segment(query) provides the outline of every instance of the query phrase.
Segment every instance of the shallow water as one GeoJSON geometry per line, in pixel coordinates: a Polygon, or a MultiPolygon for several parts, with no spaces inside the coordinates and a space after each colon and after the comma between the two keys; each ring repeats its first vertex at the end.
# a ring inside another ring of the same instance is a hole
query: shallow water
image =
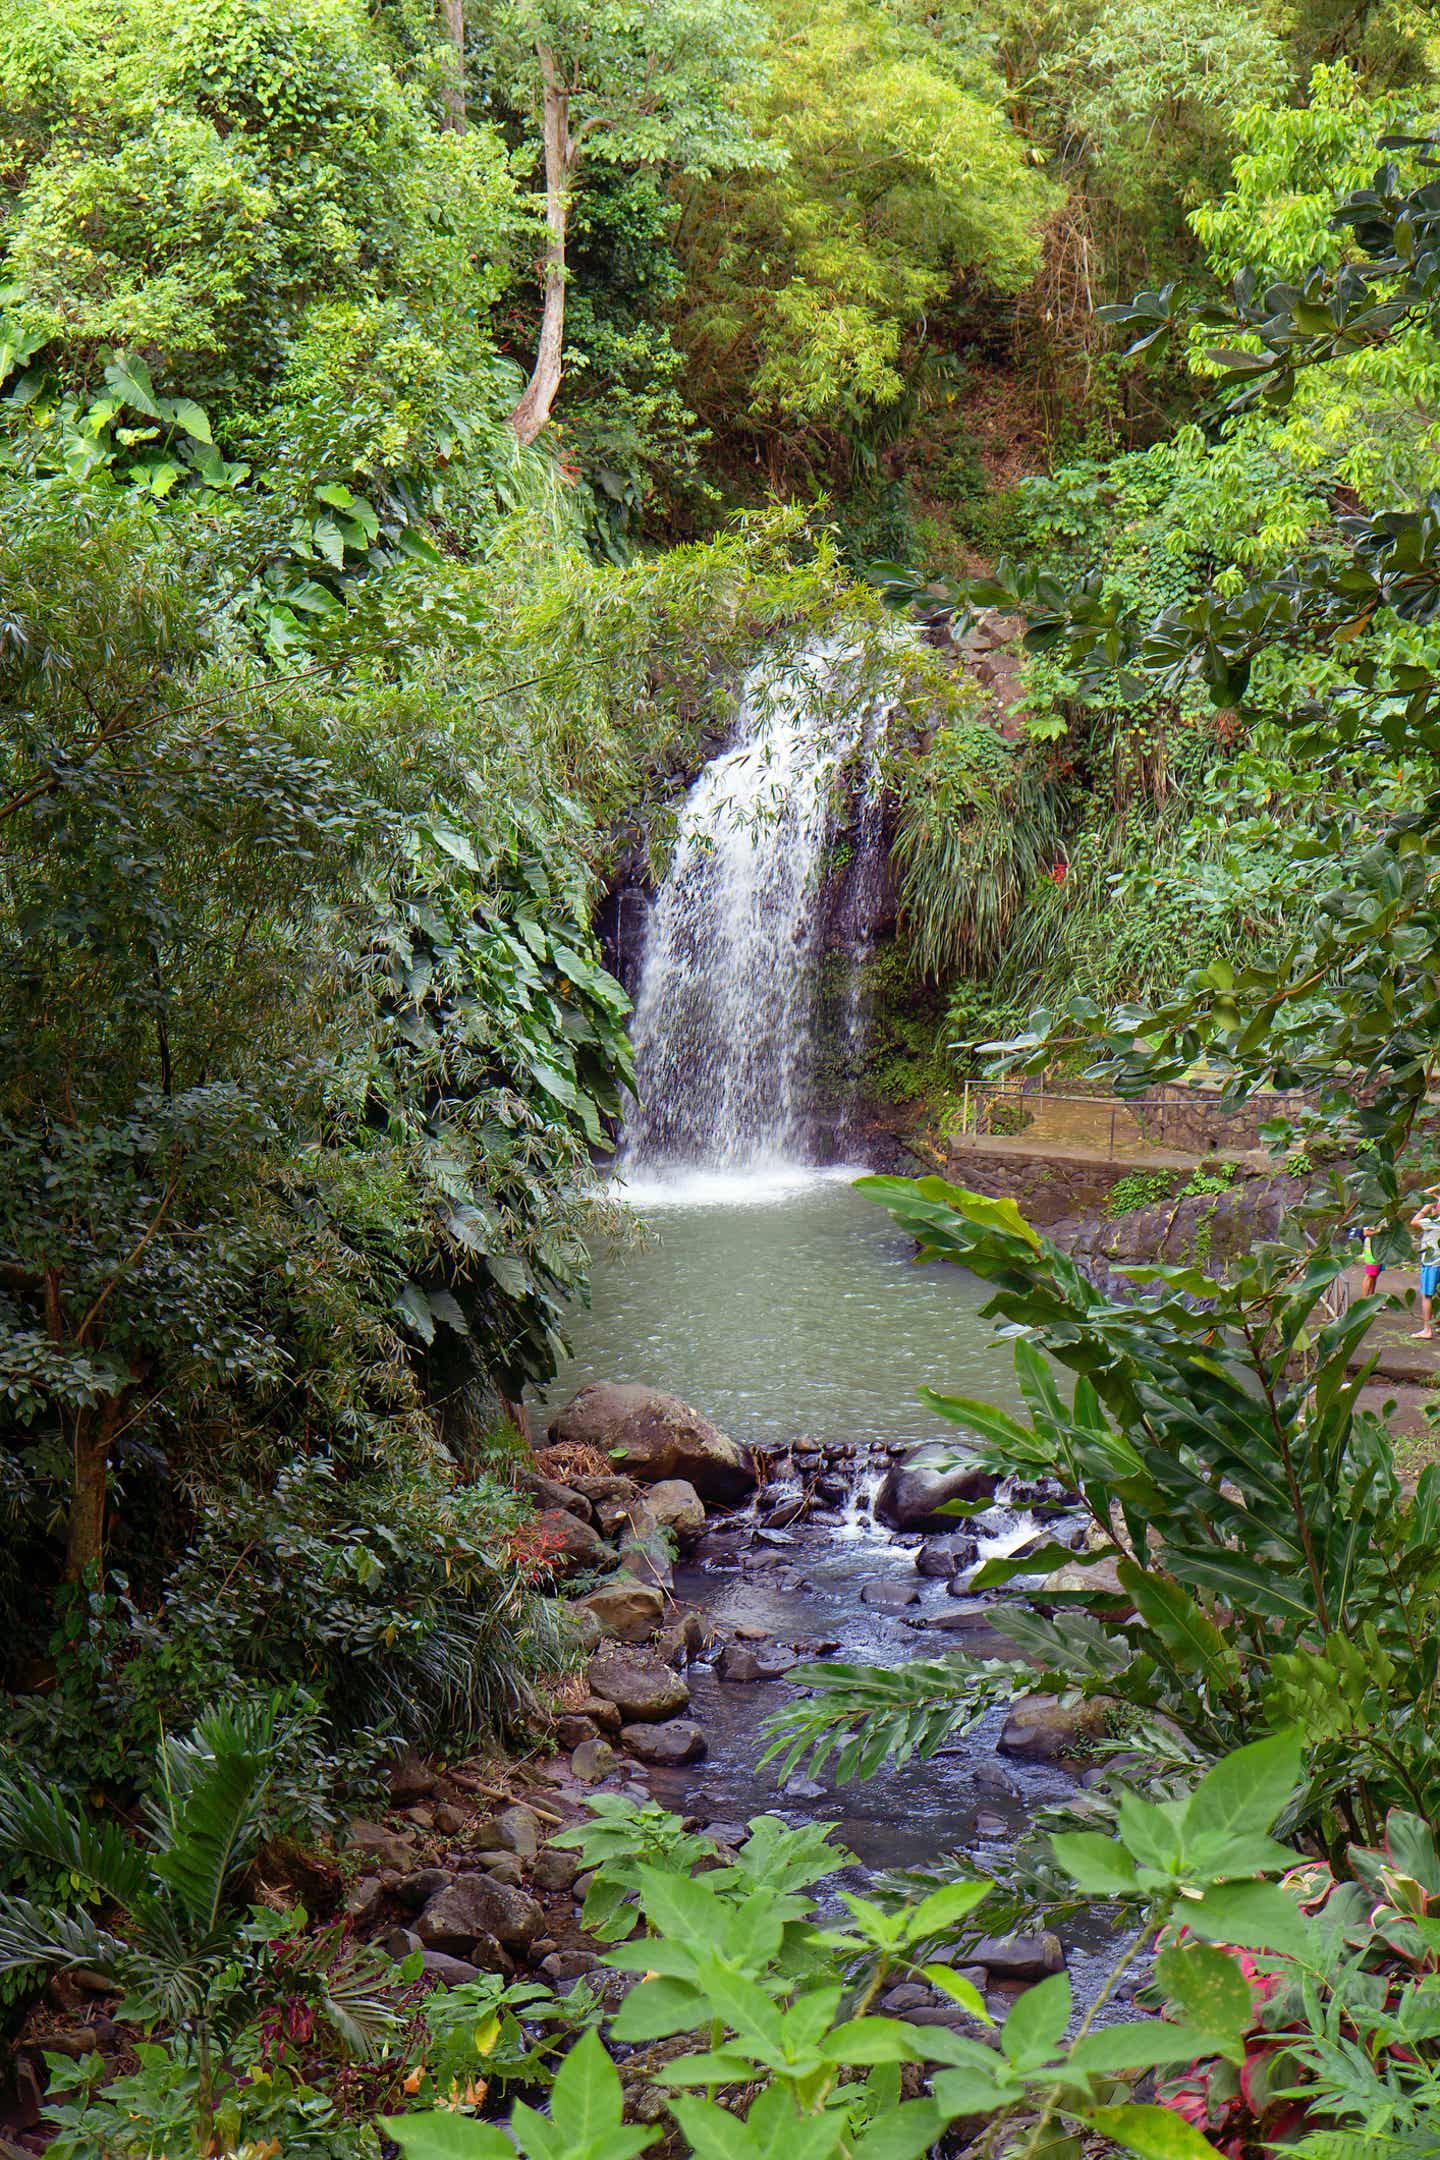
{"type": "Polygon", "coordinates": [[[644,1230],[643,1242],[596,1255],[592,1307],[571,1317],[573,1352],[546,1398],[552,1410],[590,1380],[621,1380],[659,1385],[702,1411],[736,1439],[763,1446],[803,1434],[827,1441],[919,1441],[954,1433],[916,1398],[922,1385],[1014,1404],[1011,1355],[979,1315],[985,1288],[945,1262],[916,1268],[912,1245],[880,1206],[853,1191],[856,1170],[813,1171],[779,1166],[735,1176],[701,1170],[667,1184],[633,1184],[627,1195],[644,1230]]]}

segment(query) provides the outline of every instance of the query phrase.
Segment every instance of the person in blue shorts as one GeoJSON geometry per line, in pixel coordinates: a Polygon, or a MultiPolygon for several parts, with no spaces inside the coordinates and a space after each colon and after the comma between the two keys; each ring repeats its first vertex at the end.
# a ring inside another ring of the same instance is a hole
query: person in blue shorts
{"type": "Polygon", "coordinates": [[[1421,1325],[1412,1339],[1433,1340],[1432,1311],[1433,1301],[1440,1288],[1440,1189],[1432,1189],[1425,1203],[1411,1219],[1411,1226],[1419,1236],[1419,1301],[1421,1325]]]}

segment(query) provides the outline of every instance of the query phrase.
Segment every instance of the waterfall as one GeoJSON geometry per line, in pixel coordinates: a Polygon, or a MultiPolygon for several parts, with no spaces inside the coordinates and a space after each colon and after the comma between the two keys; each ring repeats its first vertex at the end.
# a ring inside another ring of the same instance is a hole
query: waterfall
{"type": "MultiPolygon", "coordinates": [[[[775,1170],[811,1161],[811,1059],[824,924],[818,903],[837,827],[845,821],[848,794],[859,794],[852,892],[883,875],[880,758],[885,714],[875,690],[865,685],[861,654],[816,643],[785,664],[758,667],[744,684],[731,745],[703,769],[684,802],[670,866],[649,915],[632,1029],[639,1101],[630,1106],[618,1167],[622,1177],[698,1169],[727,1173],[775,1170]]],[[[870,913],[851,902],[841,936],[857,959],[868,949],[870,913]]],[[[862,1024],[858,999],[851,995],[849,1025],[853,1036],[862,1024]]]]}

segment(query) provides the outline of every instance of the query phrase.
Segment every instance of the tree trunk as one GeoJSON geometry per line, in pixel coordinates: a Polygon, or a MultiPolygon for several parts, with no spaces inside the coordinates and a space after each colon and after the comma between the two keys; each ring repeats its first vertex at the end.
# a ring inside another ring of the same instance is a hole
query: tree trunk
{"type": "Polygon", "coordinates": [[[82,1411],[77,1418],[73,1456],[73,1484],[67,1532],[66,1582],[80,1583],[92,1567],[98,1570],[103,1558],[110,1451],[131,1391],[127,1389],[107,1401],[98,1416],[82,1411]]]}
{"type": "Polygon", "coordinates": [[[543,313],[533,373],[512,415],[512,425],[521,444],[530,444],[547,422],[561,380],[565,300],[565,251],[574,151],[568,125],[568,93],[560,86],[553,54],[545,47],[539,48],[543,85],[543,121],[547,225],[551,239],[545,256],[543,313]]]}
{"type": "Polygon", "coordinates": [[[440,8],[446,37],[453,50],[452,68],[442,91],[446,129],[463,134],[467,126],[465,87],[465,36],[463,0],[440,0],[440,8]]]}

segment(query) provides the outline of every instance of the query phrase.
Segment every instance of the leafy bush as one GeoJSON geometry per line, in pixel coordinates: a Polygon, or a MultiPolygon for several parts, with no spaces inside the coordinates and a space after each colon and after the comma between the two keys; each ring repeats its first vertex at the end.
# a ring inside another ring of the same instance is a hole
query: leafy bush
{"type": "Polygon", "coordinates": [[[1104,1215],[1113,1219],[1137,1209],[1167,1200],[1176,1193],[1178,1181],[1174,1173],[1131,1171],[1119,1179],[1111,1189],[1102,1209],[1104,1215]]]}
{"type": "Polygon", "coordinates": [[[199,2153],[212,2150],[224,2089],[236,2090],[234,2109],[243,2115],[243,2081],[226,2061],[273,2005],[292,2003],[327,2026],[342,2053],[365,2056],[399,2028],[390,1999],[393,1969],[378,1950],[350,1950],[323,1936],[301,1937],[269,1915],[247,1922],[234,1903],[239,1883],[257,1850],[280,1739],[280,1705],[259,1697],[235,1709],[211,1710],[186,1739],[166,1737],[146,1805],[147,1846],[142,1847],[114,1820],[96,1823],[66,1804],[57,1790],[20,1775],[0,1781],[0,1845],[63,1871],[69,1903],[45,1908],[17,1896],[0,1903],[0,1971],[95,1971],[125,1997],[127,2013],[144,2030],[174,2031],[186,2078],[185,2108],[199,2153]],[[123,1935],[89,1909],[102,1899],[126,1916],[123,1935]]]}
{"type": "MultiPolygon", "coordinates": [[[[641,1977],[609,2022],[610,2043],[655,2049],[641,2059],[648,2084],[663,2091],[686,2150],[704,2160],[795,2149],[815,2157],[918,2160],[960,2118],[986,2117],[993,2144],[1021,2131],[1037,2153],[1091,2131],[1141,2156],[1165,2152],[1190,2160],[1208,2151],[1167,2111],[1132,2101],[1130,2085],[1140,2072],[1203,2052],[1242,2062],[1250,1990],[1216,1984],[1229,1963],[1210,1945],[1239,1937],[1264,1951],[1295,1946],[1304,1926],[1296,1906],[1270,1881],[1293,1857],[1264,1833],[1284,1806],[1299,1770],[1299,1748],[1288,1734],[1233,1755],[1179,1800],[1159,1805],[1128,1794],[1117,1840],[1083,1833],[1055,1841],[1058,1860],[1090,1894],[1123,1903],[1130,1936],[1109,1986],[1172,1921],[1183,1918],[1191,1943],[1163,1967],[1170,1999],[1183,2013],[1172,2021],[1096,2027],[1107,1986],[1066,2045],[1073,2000],[1064,1973],[1026,1991],[989,2045],[965,2032],[874,2015],[870,2005],[897,1974],[910,1971],[987,2025],[990,2013],[957,1966],[982,1922],[985,1882],[952,1883],[896,1911],[843,1892],[844,1917],[823,1920],[812,1895],[845,1857],[829,1845],[826,1825],[789,1829],[773,1817],[758,1818],[732,1862],[655,1810],[604,1800],[596,1823],[567,1837],[609,1873],[616,1923],[645,1930],[604,1956],[606,1965],[641,1977]],[[904,2065],[925,2066],[921,2097],[902,2098],[904,2065]]],[[[411,2160],[504,2160],[517,2143],[530,2160],[629,2160],[659,2136],[645,2127],[622,2128],[625,2092],[594,2027],[572,2048],[552,2085],[548,2118],[519,2102],[505,2130],[448,2114],[389,2118],[383,2127],[411,2160]]]]}
{"type": "Polygon", "coordinates": [[[1015,1355],[1028,1423],[977,1401],[925,1392],[930,1406],[981,1444],[981,1458],[1003,1474],[1051,1475],[1082,1496],[1096,1534],[1086,1555],[1057,1546],[1019,1560],[990,1560],[973,1580],[982,1591],[1043,1569],[1114,1562],[1117,1585],[1070,1593],[1050,1619],[1024,1605],[996,1607],[992,1620],[1042,1671],[960,1657],[916,1669],[913,1683],[865,1668],[813,1668],[817,1693],[779,1712],[773,1728],[788,1769],[809,1750],[843,1748],[847,1772],[877,1765],[888,1749],[931,1751],[997,1701],[1043,1683],[1122,1701],[1177,1728],[1201,1753],[1214,1754],[1276,1727],[1298,1726],[1307,1739],[1309,1779],[1299,1817],[1324,1850],[1337,1852],[1399,1805],[1440,1823],[1440,1701],[1424,1616],[1440,1584],[1440,1469],[1426,1470],[1412,1498],[1401,1483],[1383,1424],[1357,1404],[1364,1373],[1352,1368],[1375,1308],[1364,1301],[1331,1320],[1317,1308],[1348,1256],[1317,1259],[1303,1246],[1261,1248],[1223,1284],[1192,1268],[1153,1264],[1125,1270],[1155,1302],[1118,1302],[1095,1288],[1075,1264],[1026,1225],[1011,1202],[983,1200],[933,1179],[865,1181],[928,1258],[949,1258],[995,1285],[988,1312],[1025,1331],[1015,1355]],[[1073,1404],[1064,1401],[1044,1352],[1077,1375],[1073,1404]]]}

